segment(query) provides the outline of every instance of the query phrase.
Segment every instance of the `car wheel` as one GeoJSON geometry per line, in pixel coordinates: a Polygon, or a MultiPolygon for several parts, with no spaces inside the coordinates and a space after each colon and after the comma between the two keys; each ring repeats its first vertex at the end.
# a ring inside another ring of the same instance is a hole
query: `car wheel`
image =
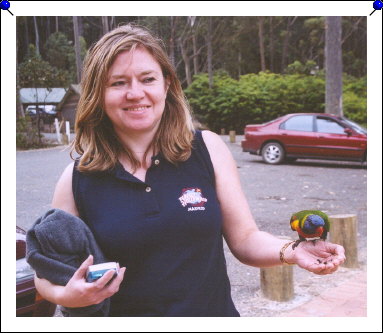
{"type": "Polygon", "coordinates": [[[282,162],[284,158],[285,153],[283,147],[278,143],[274,142],[270,142],[265,145],[262,150],[262,157],[265,162],[269,164],[278,164],[282,162]]]}

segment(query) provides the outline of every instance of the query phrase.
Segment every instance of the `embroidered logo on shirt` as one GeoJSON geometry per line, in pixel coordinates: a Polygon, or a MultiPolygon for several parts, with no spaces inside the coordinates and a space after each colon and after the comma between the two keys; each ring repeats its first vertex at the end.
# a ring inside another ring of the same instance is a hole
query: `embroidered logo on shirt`
{"type": "Polygon", "coordinates": [[[182,190],[182,194],[179,198],[180,201],[183,207],[189,206],[188,207],[188,211],[206,210],[204,206],[207,201],[207,199],[203,197],[201,190],[198,188],[186,188],[182,190]]]}

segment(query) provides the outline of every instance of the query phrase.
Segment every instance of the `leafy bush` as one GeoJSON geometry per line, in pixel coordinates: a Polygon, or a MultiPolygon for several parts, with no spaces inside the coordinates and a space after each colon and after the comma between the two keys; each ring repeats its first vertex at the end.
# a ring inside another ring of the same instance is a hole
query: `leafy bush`
{"type": "MultiPolygon", "coordinates": [[[[232,79],[227,73],[221,71],[214,74],[213,87],[209,88],[208,74],[195,75],[191,85],[186,89],[185,93],[194,112],[202,122],[206,123],[209,128],[217,132],[222,128],[229,130],[235,130],[239,133],[243,131],[245,125],[251,123],[263,123],[289,113],[297,113],[306,112],[323,113],[325,109],[325,78],[321,75],[288,74],[284,75],[264,72],[257,74],[249,74],[240,76],[239,80],[232,79]]],[[[344,80],[343,108],[345,116],[357,122],[365,122],[366,116],[366,81],[346,76],[344,80]]]]}
{"type": "Polygon", "coordinates": [[[19,149],[23,149],[38,148],[43,146],[40,143],[39,136],[35,125],[33,127],[30,117],[27,116],[16,119],[16,147],[19,149]]]}
{"type": "Polygon", "coordinates": [[[355,78],[348,75],[344,77],[343,98],[343,112],[346,117],[358,123],[363,124],[367,124],[367,78],[365,77],[359,78],[355,78]]]}

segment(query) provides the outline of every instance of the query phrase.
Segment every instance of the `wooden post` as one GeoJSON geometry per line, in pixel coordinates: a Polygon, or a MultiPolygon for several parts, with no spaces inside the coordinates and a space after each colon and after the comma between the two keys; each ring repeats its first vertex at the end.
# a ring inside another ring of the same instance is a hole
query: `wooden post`
{"type": "Polygon", "coordinates": [[[236,132],[234,131],[229,131],[230,141],[231,143],[235,143],[235,138],[236,132]]]}
{"type": "MultiPolygon", "coordinates": [[[[293,269],[294,265],[282,265],[278,266],[260,269],[260,285],[262,292],[265,297],[275,301],[287,301],[293,298],[294,294],[293,269]]],[[[286,241],[287,243],[293,240],[289,237],[283,236],[277,237],[286,241]]]]}
{"type": "Polygon", "coordinates": [[[55,118],[55,125],[57,137],[57,141],[60,143],[62,143],[61,139],[60,130],[59,122],[57,118],[55,118]]]}
{"type": "Polygon", "coordinates": [[[359,268],[358,258],[357,237],[357,216],[354,214],[339,214],[328,216],[331,224],[329,233],[331,242],[341,245],[345,248],[345,253],[346,259],[342,266],[349,268],[359,268]]]}
{"type": "Polygon", "coordinates": [[[225,135],[225,128],[221,128],[221,135],[225,135]]]}
{"type": "Polygon", "coordinates": [[[66,121],[66,132],[68,143],[70,142],[70,125],[69,121],[66,121]]]}
{"type": "Polygon", "coordinates": [[[293,273],[293,265],[282,265],[278,266],[260,269],[260,285],[262,292],[265,297],[275,301],[288,301],[293,298],[294,294],[293,273]]]}

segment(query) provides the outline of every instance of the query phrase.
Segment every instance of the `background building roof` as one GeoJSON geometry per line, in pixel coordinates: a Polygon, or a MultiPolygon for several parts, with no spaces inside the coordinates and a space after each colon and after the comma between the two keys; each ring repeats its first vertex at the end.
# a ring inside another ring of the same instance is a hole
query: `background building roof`
{"type": "Polygon", "coordinates": [[[66,92],[66,88],[49,88],[51,89],[43,88],[37,88],[37,97],[36,94],[36,88],[21,88],[20,93],[21,103],[26,104],[32,104],[37,102],[39,104],[56,104],[60,102],[63,98],[66,92]]]}

